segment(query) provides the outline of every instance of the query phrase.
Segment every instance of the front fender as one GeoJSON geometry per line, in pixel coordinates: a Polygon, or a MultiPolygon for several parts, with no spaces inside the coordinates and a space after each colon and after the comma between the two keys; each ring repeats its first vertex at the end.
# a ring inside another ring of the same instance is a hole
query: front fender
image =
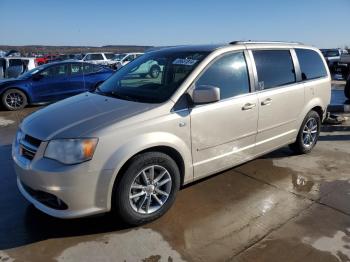
{"type": "Polygon", "coordinates": [[[105,163],[103,169],[110,169],[114,170],[112,177],[110,178],[107,197],[107,204],[109,209],[111,208],[111,204],[112,194],[114,182],[120,170],[127,161],[139,152],[152,148],[152,147],[163,146],[169,147],[176,150],[182,157],[184,164],[184,183],[189,182],[193,180],[192,156],[190,147],[180,138],[171,133],[163,132],[153,132],[151,133],[143,134],[135,137],[132,139],[127,141],[116,149],[111,155],[111,156],[105,163]]]}

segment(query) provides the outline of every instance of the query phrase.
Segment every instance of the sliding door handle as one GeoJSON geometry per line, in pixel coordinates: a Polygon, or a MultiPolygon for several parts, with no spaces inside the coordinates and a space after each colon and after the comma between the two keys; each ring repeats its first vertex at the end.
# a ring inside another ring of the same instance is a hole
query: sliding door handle
{"type": "Polygon", "coordinates": [[[256,104],[254,103],[249,103],[245,104],[242,108],[242,110],[249,110],[254,108],[255,106],[256,108],[256,104]]]}
{"type": "Polygon", "coordinates": [[[268,98],[263,101],[261,103],[262,106],[266,105],[270,105],[272,103],[272,99],[270,98],[268,98]]]}

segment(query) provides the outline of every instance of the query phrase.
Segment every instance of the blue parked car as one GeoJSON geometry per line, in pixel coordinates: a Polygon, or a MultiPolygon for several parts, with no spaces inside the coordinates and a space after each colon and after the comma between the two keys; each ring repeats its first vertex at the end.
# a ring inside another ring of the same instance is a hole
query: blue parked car
{"type": "Polygon", "coordinates": [[[109,68],[98,65],[83,62],[65,61],[67,62],[62,62],[47,64],[35,68],[14,79],[8,79],[0,81],[0,95],[3,106],[8,110],[14,111],[22,109],[29,104],[40,104],[52,102],[66,98],[87,91],[92,91],[100,84],[112,75],[115,72],[109,68]]]}

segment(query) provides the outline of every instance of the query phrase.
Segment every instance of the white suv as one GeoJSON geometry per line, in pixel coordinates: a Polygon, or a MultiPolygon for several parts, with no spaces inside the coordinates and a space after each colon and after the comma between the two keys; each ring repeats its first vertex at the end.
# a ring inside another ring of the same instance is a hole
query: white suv
{"type": "Polygon", "coordinates": [[[122,53],[124,54],[119,54],[115,55],[114,61],[116,62],[115,64],[115,68],[118,69],[119,69],[123,66],[124,66],[138,57],[144,54],[145,53],[122,53]]]}
{"type": "Polygon", "coordinates": [[[37,67],[36,63],[35,58],[25,57],[1,57],[0,60],[0,79],[5,78],[15,78],[24,73],[37,67]]]}
{"type": "Polygon", "coordinates": [[[90,63],[97,64],[105,65],[109,66],[113,66],[115,64],[115,60],[114,62],[113,59],[115,55],[112,53],[87,53],[83,58],[82,60],[90,63]]]}

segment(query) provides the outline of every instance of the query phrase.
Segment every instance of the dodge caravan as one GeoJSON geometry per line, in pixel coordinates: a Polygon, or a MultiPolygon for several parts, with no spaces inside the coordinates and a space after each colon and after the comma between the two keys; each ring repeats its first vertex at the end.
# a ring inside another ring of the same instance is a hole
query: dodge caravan
{"type": "Polygon", "coordinates": [[[240,164],[287,145],[297,153],[309,153],[318,141],[321,122],[325,117],[330,98],[331,78],[325,61],[319,49],[296,43],[270,42],[233,42],[226,45],[194,46],[173,47],[147,53],[123,67],[94,91],[83,93],[51,105],[30,115],[21,123],[13,144],[12,156],[14,160],[18,187],[23,196],[46,214],[61,218],[76,218],[114,210],[120,218],[133,225],[145,223],[160,217],[170,208],[180,187],[199,179],[240,164]],[[156,78],[140,78],[132,72],[150,61],[155,61],[162,69],[156,78]]]}

